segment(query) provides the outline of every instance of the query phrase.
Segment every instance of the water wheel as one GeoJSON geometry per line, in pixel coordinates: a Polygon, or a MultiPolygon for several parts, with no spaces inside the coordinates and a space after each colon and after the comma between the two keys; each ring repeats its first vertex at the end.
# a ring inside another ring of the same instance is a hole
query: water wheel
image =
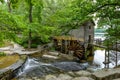
{"type": "Polygon", "coordinates": [[[75,41],[73,42],[72,43],[68,48],[70,50],[74,51],[74,55],[78,57],[80,60],[84,55],[85,51],[83,50],[85,50],[83,45],[80,44],[80,42],[75,41]]]}
{"type": "Polygon", "coordinates": [[[85,50],[83,45],[78,44],[77,43],[76,48],[74,52],[75,55],[80,59],[84,56],[85,50]]]}

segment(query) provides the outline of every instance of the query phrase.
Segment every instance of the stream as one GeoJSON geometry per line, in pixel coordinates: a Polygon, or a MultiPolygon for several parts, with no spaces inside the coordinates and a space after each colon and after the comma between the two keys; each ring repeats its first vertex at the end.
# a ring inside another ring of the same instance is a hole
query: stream
{"type": "Polygon", "coordinates": [[[63,72],[72,71],[84,70],[85,69],[88,67],[88,63],[80,63],[73,61],[59,61],[49,62],[48,63],[49,59],[45,59],[46,58],[39,59],[28,57],[28,58],[23,66],[18,70],[17,77],[34,77],[32,76],[36,77],[40,77],[48,74],[56,74],[56,75],[63,72]],[[47,60],[47,62],[45,61],[47,60]]]}
{"type": "MultiPolygon", "coordinates": [[[[95,70],[104,68],[105,67],[103,63],[105,59],[105,50],[96,50],[94,53],[94,58],[92,64],[87,63],[89,62],[84,63],[80,63],[76,61],[63,60],[59,61],[61,60],[56,61],[58,60],[52,60],[48,58],[40,58],[28,57],[26,61],[22,67],[16,72],[16,77],[19,78],[23,77],[25,78],[29,77],[27,78],[34,77],[38,77],[38,78],[49,74],[53,74],[55,75],[66,72],[71,71],[88,70],[86,69],[90,68],[95,71],[95,70]]],[[[116,67],[115,66],[115,54],[112,54],[116,52],[112,51],[111,51],[110,55],[110,59],[111,63],[109,63],[110,68],[116,67]]],[[[119,62],[120,64],[120,60],[118,57],[118,65],[120,65],[119,62]]],[[[118,56],[120,57],[120,53],[118,56]]]]}
{"type": "MultiPolygon", "coordinates": [[[[96,64],[99,69],[100,67],[100,69],[105,67],[106,66],[102,63],[105,61],[105,50],[96,50],[94,53],[94,58],[93,63],[95,66],[96,64]]],[[[109,68],[114,68],[116,64],[115,65],[116,57],[116,52],[117,54],[117,58],[118,56],[117,60],[117,64],[120,65],[120,52],[116,51],[118,52],[111,50],[109,54],[110,54],[109,58],[110,58],[109,68]]],[[[107,52],[107,54],[108,54],[108,53],[107,52]]]]}

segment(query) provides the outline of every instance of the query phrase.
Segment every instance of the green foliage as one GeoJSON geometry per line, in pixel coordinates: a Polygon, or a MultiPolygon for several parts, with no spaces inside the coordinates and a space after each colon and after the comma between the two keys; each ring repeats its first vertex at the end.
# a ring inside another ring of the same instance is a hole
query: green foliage
{"type": "Polygon", "coordinates": [[[7,0],[11,2],[10,6],[7,5],[9,4],[3,1],[5,0],[0,0],[0,2],[3,2],[0,5],[0,42],[1,44],[4,40],[8,40],[17,42],[26,47],[29,38],[28,37],[29,30],[31,30],[32,38],[32,46],[34,47],[39,44],[42,44],[50,42],[49,38],[56,35],[59,35],[67,33],[71,29],[79,27],[84,21],[95,18],[99,18],[98,25],[100,27],[106,26],[109,27],[107,31],[108,34],[106,35],[110,40],[111,38],[111,42],[115,42],[116,38],[118,41],[120,38],[119,36],[120,32],[119,33],[120,25],[120,10],[118,10],[120,6],[120,4],[119,0],[96,0],[95,2],[92,0],[7,0]],[[29,16],[29,12],[30,6],[32,3],[32,23],[30,23],[28,18],[29,16]],[[12,9],[11,12],[7,12],[10,11],[7,9],[11,8],[12,9]],[[21,35],[21,37],[18,37],[18,35],[21,35]],[[92,15],[95,14],[96,14],[96,16],[92,15]]]}
{"type": "MultiPolygon", "coordinates": [[[[38,45],[45,44],[49,42],[48,39],[49,38],[43,38],[44,36],[43,37],[39,36],[33,36],[32,39],[32,43],[31,48],[37,48],[38,45]]],[[[28,38],[26,37],[22,38],[21,39],[18,43],[24,47],[25,48],[29,47],[28,46],[28,38]]],[[[49,37],[49,36],[48,35],[48,37],[49,37]]]]}
{"type": "MultiPolygon", "coordinates": [[[[49,17],[47,13],[48,18],[47,19],[46,17],[44,22],[48,22],[44,24],[51,26],[52,24],[52,26],[56,26],[60,28],[61,29],[63,30],[61,31],[65,33],[74,28],[78,28],[83,22],[92,18],[92,14],[91,16],[90,11],[91,10],[93,5],[92,3],[91,5],[92,1],[80,0],[67,0],[59,2],[59,0],[56,0],[56,3],[58,3],[58,4],[54,4],[51,2],[51,3],[49,2],[47,6],[48,7],[49,5],[49,8],[46,9],[46,11],[50,11],[48,12],[52,14],[49,14],[49,17]],[[61,4],[63,5],[58,5],[61,4]],[[64,5],[65,4],[67,5],[64,5]]],[[[53,0],[49,0],[51,1],[52,1],[53,0]]],[[[45,12],[45,9],[44,11],[45,12]]]]}
{"type": "Polygon", "coordinates": [[[120,21],[120,12],[119,8],[120,6],[120,2],[117,0],[101,0],[103,1],[99,0],[96,0],[95,6],[96,6],[93,10],[93,12],[96,12],[96,17],[100,18],[99,19],[98,24],[99,27],[102,27],[107,29],[106,32],[107,33],[106,36],[107,38],[104,42],[104,44],[108,46],[112,46],[114,44],[118,41],[120,40],[119,34],[120,32],[119,33],[120,29],[119,31],[120,27],[120,23],[119,25],[120,21]]]}
{"type": "Polygon", "coordinates": [[[5,0],[0,0],[1,3],[5,2],[3,1],[5,0]]]}
{"type": "Polygon", "coordinates": [[[5,56],[7,55],[3,52],[0,52],[0,56],[5,56]]]}
{"type": "Polygon", "coordinates": [[[7,40],[11,40],[16,41],[17,39],[16,32],[19,32],[20,31],[20,27],[18,26],[17,21],[16,21],[18,17],[7,12],[2,9],[0,9],[0,13],[1,11],[0,16],[0,30],[1,28],[0,33],[0,39],[1,41],[0,42],[4,42],[2,41],[9,39],[7,40]],[[19,30],[18,31],[18,29],[19,29],[19,30]]]}

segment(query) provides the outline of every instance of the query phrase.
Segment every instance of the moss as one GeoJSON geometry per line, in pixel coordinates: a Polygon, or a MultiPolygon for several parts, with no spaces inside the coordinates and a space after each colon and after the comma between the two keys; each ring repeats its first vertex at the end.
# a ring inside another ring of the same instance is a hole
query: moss
{"type": "Polygon", "coordinates": [[[51,51],[55,51],[55,47],[51,47],[50,49],[51,51]]]}
{"type": "Polygon", "coordinates": [[[97,50],[105,50],[102,48],[98,47],[94,47],[94,51],[97,50]]]}
{"type": "Polygon", "coordinates": [[[0,69],[5,68],[13,64],[17,61],[19,60],[19,56],[17,54],[15,55],[3,56],[0,57],[0,61],[1,65],[0,63],[0,69]]]}

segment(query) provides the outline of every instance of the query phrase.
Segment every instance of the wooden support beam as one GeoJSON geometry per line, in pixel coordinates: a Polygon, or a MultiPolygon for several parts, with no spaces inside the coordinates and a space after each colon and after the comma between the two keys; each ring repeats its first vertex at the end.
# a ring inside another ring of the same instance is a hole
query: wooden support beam
{"type": "MultiPolygon", "coordinates": [[[[94,44],[91,45],[98,47],[105,49],[108,49],[108,47],[106,46],[105,46],[94,44]]],[[[110,50],[120,51],[120,50],[112,47],[109,47],[109,49],[110,50]]]]}

